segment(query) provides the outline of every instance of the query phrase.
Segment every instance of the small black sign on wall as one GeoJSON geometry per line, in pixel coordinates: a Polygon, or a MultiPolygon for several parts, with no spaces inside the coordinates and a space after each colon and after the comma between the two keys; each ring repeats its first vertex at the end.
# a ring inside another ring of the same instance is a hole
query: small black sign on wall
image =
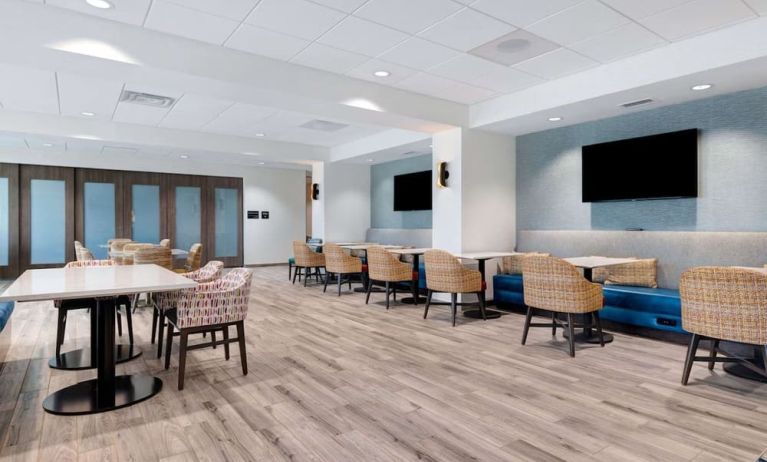
{"type": "Polygon", "coordinates": [[[261,211],[261,219],[269,219],[269,211],[261,211]]]}
{"type": "Polygon", "coordinates": [[[259,219],[259,211],[253,211],[249,210],[248,212],[247,210],[247,218],[250,219],[259,219]]]}

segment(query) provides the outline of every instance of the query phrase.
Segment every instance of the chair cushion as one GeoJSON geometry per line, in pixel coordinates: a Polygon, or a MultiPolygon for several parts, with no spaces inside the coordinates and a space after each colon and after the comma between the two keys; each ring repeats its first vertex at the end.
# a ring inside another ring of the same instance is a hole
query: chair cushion
{"type": "Polygon", "coordinates": [[[520,305],[524,304],[523,286],[522,275],[520,274],[498,274],[493,277],[493,299],[495,303],[502,303],[520,305]]]}
{"type": "Polygon", "coordinates": [[[674,289],[653,288],[624,286],[605,286],[603,290],[605,306],[613,306],[661,314],[675,315],[679,316],[681,312],[681,303],[679,291],[674,289]]]}
{"type": "Polygon", "coordinates": [[[592,281],[602,283],[608,285],[616,285],[640,287],[657,288],[657,259],[641,259],[633,262],[601,268],[594,268],[592,275],[592,281]]]}
{"type": "Polygon", "coordinates": [[[14,302],[0,302],[0,331],[2,331],[6,325],[13,311],[15,306],[14,302]]]}

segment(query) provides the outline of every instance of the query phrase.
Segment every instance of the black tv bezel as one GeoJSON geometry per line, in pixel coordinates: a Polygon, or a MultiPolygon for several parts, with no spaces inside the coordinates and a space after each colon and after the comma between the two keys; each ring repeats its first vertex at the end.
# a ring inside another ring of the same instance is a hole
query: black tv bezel
{"type": "MultiPolygon", "coordinates": [[[[412,176],[422,174],[426,174],[430,177],[429,181],[429,185],[431,186],[431,177],[434,173],[430,170],[422,170],[424,171],[409,172],[396,175],[393,176],[392,204],[393,212],[406,212],[429,211],[433,210],[433,204],[430,203],[428,208],[419,208],[397,209],[397,178],[402,177],[412,176]]],[[[433,192],[430,187],[429,192],[432,193],[432,198],[433,200],[433,192]]]]}

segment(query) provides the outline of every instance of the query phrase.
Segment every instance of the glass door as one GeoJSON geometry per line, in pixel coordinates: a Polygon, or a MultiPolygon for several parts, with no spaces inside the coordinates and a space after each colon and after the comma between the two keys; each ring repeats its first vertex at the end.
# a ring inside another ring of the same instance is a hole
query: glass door
{"type": "Polygon", "coordinates": [[[169,235],[172,247],[178,249],[189,250],[192,244],[199,243],[203,244],[202,261],[207,261],[207,246],[203,239],[203,225],[206,221],[206,210],[204,200],[204,191],[205,181],[204,177],[189,175],[168,175],[168,211],[169,235]]]}
{"type": "Polygon", "coordinates": [[[242,235],[243,225],[242,218],[243,214],[242,179],[236,178],[222,178],[208,177],[207,199],[210,218],[206,221],[209,253],[207,259],[223,261],[226,266],[243,266],[243,239],[242,235]]]}
{"type": "Polygon", "coordinates": [[[91,251],[96,259],[108,259],[108,252],[107,243],[109,239],[125,237],[122,222],[122,173],[105,170],[76,169],[76,209],[77,213],[76,234],[78,240],[91,251]]]}
{"type": "Polygon", "coordinates": [[[124,228],[129,237],[136,242],[158,244],[160,240],[167,237],[167,223],[165,211],[165,198],[166,190],[162,174],[129,172],[124,175],[124,228]]]}
{"type": "Polygon", "coordinates": [[[16,277],[19,273],[18,262],[18,252],[19,248],[18,235],[19,230],[18,207],[18,165],[0,163],[0,279],[16,277]]]}

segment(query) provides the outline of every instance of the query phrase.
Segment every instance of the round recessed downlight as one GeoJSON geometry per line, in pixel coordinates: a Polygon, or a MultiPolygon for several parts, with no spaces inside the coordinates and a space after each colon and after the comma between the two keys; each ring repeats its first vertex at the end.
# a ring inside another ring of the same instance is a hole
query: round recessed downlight
{"type": "Polygon", "coordinates": [[[43,143],[42,145],[45,147],[53,147],[53,144],[49,143],[43,143]]]}
{"type": "Polygon", "coordinates": [[[524,39],[515,38],[500,42],[497,46],[497,51],[504,53],[514,53],[522,51],[528,49],[531,45],[531,41],[524,39]]]}
{"type": "Polygon", "coordinates": [[[379,77],[387,77],[391,75],[392,74],[388,71],[382,70],[378,70],[373,73],[374,76],[379,77]]]}
{"type": "Polygon", "coordinates": [[[265,162],[261,161],[263,162],[258,162],[258,165],[265,165],[265,162]]]}
{"type": "Polygon", "coordinates": [[[185,154],[181,154],[179,157],[182,159],[188,159],[189,157],[189,156],[185,154]]]}
{"type": "Polygon", "coordinates": [[[690,88],[694,91],[700,91],[707,90],[713,87],[713,85],[711,84],[699,84],[692,87],[690,88]]]}
{"type": "Polygon", "coordinates": [[[367,162],[372,162],[370,163],[374,162],[374,159],[370,158],[372,159],[367,159],[367,162]]]}
{"type": "Polygon", "coordinates": [[[256,133],[255,136],[258,137],[265,137],[265,134],[263,133],[256,133]]]}
{"type": "Polygon", "coordinates": [[[86,0],[86,3],[91,6],[96,8],[103,9],[109,9],[113,7],[112,3],[106,0],[86,0]]]}
{"type": "Polygon", "coordinates": [[[95,113],[91,112],[81,112],[81,115],[88,117],[91,117],[95,115],[95,113]]]}
{"type": "Polygon", "coordinates": [[[548,121],[553,122],[557,122],[563,120],[563,118],[561,117],[552,117],[548,118],[548,121]]]}

